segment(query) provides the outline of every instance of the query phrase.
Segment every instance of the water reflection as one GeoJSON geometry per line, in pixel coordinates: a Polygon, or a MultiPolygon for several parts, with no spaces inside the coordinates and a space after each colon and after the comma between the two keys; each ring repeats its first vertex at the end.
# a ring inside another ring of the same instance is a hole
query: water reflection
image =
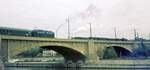
{"type": "Polygon", "coordinates": [[[20,67],[19,68],[13,67],[8,67],[4,69],[7,70],[150,70],[150,69],[99,69],[95,68],[91,69],[85,68],[34,68],[22,67],[24,68],[20,67]]]}

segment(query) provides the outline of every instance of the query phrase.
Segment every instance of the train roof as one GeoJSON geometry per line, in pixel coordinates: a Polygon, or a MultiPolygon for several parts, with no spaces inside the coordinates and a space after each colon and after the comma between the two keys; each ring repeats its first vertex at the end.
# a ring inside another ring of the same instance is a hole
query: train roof
{"type": "Polygon", "coordinates": [[[11,30],[24,31],[32,32],[33,31],[37,31],[48,32],[55,33],[52,31],[39,29],[35,29],[31,30],[27,29],[16,28],[4,27],[0,27],[0,29],[11,30]]]}
{"type": "Polygon", "coordinates": [[[26,31],[32,31],[27,29],[16,28],[4,27],[0,27],[0,29],[13,30],[26,31]]]}
{"type": "Polygon", "coordinates": [[[45,30],[37,29],[32,30],[35,31],[43,31],[52,32],[54,31],[45,30]]]}

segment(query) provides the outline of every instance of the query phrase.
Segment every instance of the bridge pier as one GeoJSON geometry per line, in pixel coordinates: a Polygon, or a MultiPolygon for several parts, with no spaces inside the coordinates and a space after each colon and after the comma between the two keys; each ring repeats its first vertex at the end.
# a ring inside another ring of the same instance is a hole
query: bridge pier
{"type": "Polygon", "coordinates": [[[4,67],[2,59],[2,43],[1,42],[2,42],[0,37],[0,69],[0,70],[4,70],[4,67]]]}
{"type": "Polygon", "coordinates": [[[98,64],[99,63],[99,59],[97,57],[89,56],[85,63],[88,64],[98,64]]]}
{"type": "Polygon", "coordinates": [[[94,46],[94,42],[91,40],[89,40],[88,43],[88,56],[86,62],[88,64],[98,64],[99,60],[98,56],[94,54],[98,54],[94,51],[96,51],[96,47],[94,46]]]}

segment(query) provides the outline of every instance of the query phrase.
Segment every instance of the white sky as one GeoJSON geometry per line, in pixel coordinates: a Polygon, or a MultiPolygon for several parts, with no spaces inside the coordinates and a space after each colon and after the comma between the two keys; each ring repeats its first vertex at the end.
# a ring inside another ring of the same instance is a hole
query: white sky
{"type": "Polygon", "coordinates": [[[119,38],[133,38],[133,31],[134,27],[139,33],[140,37],[148,38],[149,37],[150,29],[150,0],[0,0],[0,26],[7,27],[23,28],[28,29],[42,29],[56,31],[59,25],[63,24],[59,30],[58,33],[58,37],[65,38],[67,37],[67,27],[66,18],[70,17],[71,23],[71,32],[72,36],[84,36],[88,37],[89,35],[89,27],[86,25],[91,22],[92,24],[93,36],[104,37],[114,37],[114,32],[113,30],[115,26],[117,29],[117,34],[119,38]]]}

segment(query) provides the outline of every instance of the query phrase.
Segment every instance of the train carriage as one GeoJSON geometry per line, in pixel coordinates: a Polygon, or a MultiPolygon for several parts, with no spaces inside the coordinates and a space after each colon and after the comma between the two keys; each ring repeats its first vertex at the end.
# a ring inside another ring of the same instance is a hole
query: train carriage
{"type": "Polygon", "coordinates": [[[32,30],[32,36],[35,37],[41,37],[54,38],[54,32],[50,31],[42,30],[32,30]]]}
{"type": "Polygon", "coordinates": [[[5,35],[18,36],[23,36],[36,37],[43,37],[50,38],[54,38],[54,32],[50,31],[42,30],[32,30],[22,29],[10,28],[4,27],[0,27],[0,35],[5,35]]]}
{"type": "Polygon", "coordinates": [[[0,27],[0,35],[6,35],[19,36],[31,36],[31,31],[29,30],[22,29],[10,28],[4,27],[0,27]]]}

